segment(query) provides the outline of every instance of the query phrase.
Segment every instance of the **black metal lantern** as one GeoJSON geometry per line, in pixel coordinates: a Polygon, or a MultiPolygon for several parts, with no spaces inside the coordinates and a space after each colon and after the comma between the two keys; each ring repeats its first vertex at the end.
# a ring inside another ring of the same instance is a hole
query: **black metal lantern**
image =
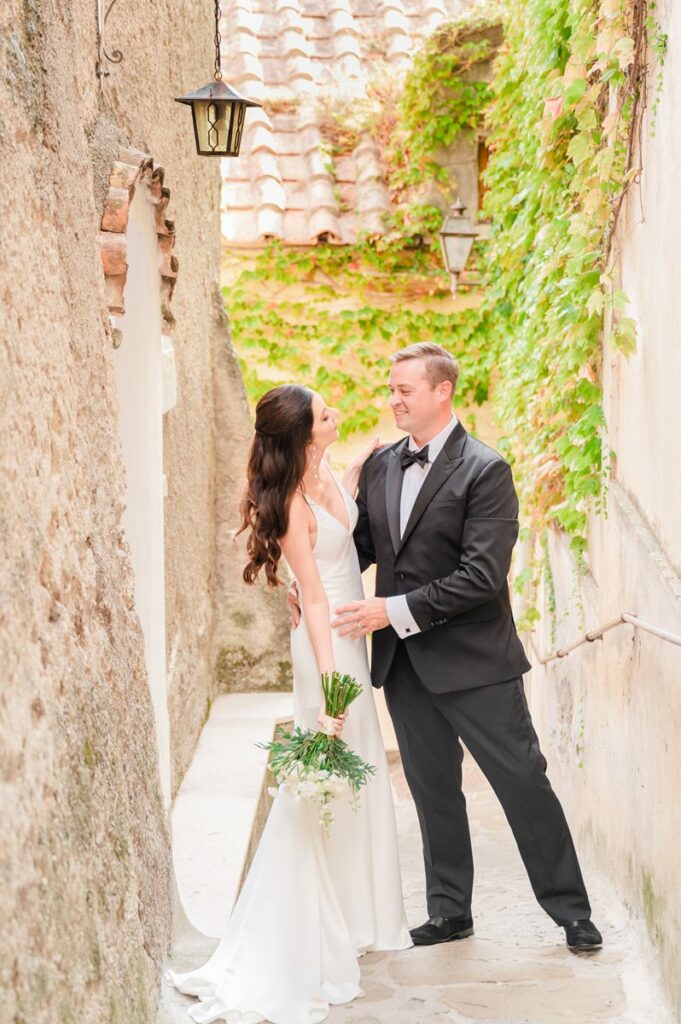
{"type": "Polygon", "coordinates": [[[445,265],[450,277],[452,296],[456,294],[459,276],[465,267],[475,238],[477,233],[469,218],[464,216],[465,207],[459,198],[456,203],[451,206],[445,218],[440,234],[442,248],[445,265]]]}
{"type": "Polygon", "coordinates": [[[204,156],[235,157],[239,154],[247,107],[259,107],[263,105],[244,97],[236,90],[222,81],[219,23],[221,15],[219,0],[215,1],[215,80],[188,94],[176,98],[176,102],[191,105],[197,153],[204,156]]]}

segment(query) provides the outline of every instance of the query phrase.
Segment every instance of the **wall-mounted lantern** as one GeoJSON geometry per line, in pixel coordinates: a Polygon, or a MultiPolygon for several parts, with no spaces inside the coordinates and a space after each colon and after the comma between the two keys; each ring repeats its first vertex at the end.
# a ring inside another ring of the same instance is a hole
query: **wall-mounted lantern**
{"type": "Polygon", "coordinates": [[[450,276],[452,297],[456,295],[459,276],[464,269],[468,260],[474,240],[477,236],[477,232],[468,217],[464,216],[465,207],[459,198],[450,208],[445,218],[440,234],[443,255],[445,266],[450,276]]]}
{"type": "Polygon", "coordinates": [[[197,153],[204,156],[235,157],[239,154],[244,125],[246,109],[250,107],[258,107],[263,105],[244,97],[237,91],[222,81],[219,23],[221,15],[219,1],[215,0],[215,45],[216,51],[214,80],[191,93],[176,98],[176,102],[191,105],[197,153]]]}

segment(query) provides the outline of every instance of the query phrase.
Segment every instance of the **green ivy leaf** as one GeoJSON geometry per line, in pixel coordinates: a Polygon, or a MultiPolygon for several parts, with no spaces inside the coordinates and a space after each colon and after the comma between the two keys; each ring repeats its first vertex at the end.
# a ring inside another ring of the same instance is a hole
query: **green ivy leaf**
{"type": "Polygon", "coordinates": [[[615,346],[627,356],[634,354],[637,346],[637,326],[636,321],[632,318],[622,318],[618,321],[612,336],[612,341],[615,346]]]}
{"type": "Polygon", "coordinates": [[[582,97],[586,91],[587,87],[587,83],[585,79],[574,79],[565,91],[564,96],[566,105],[571,106],[575,105],[582,97]]]}

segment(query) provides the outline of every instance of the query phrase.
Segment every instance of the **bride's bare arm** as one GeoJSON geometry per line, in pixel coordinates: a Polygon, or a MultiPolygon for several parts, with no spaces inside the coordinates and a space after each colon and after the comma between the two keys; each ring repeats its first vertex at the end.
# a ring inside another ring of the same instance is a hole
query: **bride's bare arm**
{"type": "MultiPolygon", "coordinates": [[[[322,583],[314,556],[309,529],[309,507],[302,496],[296,492],[292,498],[289,513],[289,523],[287,532],[280,540],[282,552],[299,584],[302,606],[308,631],[320,673],[332,673],[335,668],[330,620],[330,610],[327,596],[322,583]]],[[[320,712],[320,724],[339,735],[345,717],[338,719],[329,718],[320,712]]]]}

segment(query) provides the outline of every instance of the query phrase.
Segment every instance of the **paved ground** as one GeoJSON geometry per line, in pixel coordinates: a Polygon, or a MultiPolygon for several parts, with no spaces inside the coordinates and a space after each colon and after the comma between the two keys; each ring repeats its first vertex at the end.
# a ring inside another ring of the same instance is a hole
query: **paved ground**
{"type": "MultiPolygon", "coordinates": [[[[604,935],[604,949],[589,955],[572,955],[564,944],[564,933],[544,913],[535,900],[508,824],[492,791],[470,756],[466,755],[464,776],[476,866],[473,912],[476,934],[467,939],[431,948],[420,947],[394,954],[369,954],[361,960],[365,998],[332,1010],[328,1024],[472,1024],[668,1024],[675,1024],[661,994],[641,924],[632,921],[605,881],[583,866],[593,909],[593,918],[604,935]]],[[[406,904],[410,925],[425,920],[421,852],[418,825],[399,761],[393,763],[406,904]]]]}
{"type": "MultiPolygon", "coordinates": [[[[474,897],[475,937],[437,947],[417,948],[393,954],[368,954],[361,960],[364,998],[331,1010],[327,1024],[575,1024],[677,1024],[665,1006],[642,925],[631,919],[604,879],[582,864],[596,921],[604,936],[605,947],[596,954],[575,956],[566,949],[563,932],[543,912],[536,903],[506,819],[484,777],[467,754],[464,776],[475,856],[476,876],[474,897]]],[[[420,836],[413,807],[398,760],[392,766],[397,805],[405,896],[410,925],[425,920],[420,836]]],[[[176,942],[171,964],[180,971],[207,959],[216,943],[188,927],[176,942]]],[[[186,1008],[196,1001],[162,984],[158,1024],[187,1024],[186,1008]]]]}

